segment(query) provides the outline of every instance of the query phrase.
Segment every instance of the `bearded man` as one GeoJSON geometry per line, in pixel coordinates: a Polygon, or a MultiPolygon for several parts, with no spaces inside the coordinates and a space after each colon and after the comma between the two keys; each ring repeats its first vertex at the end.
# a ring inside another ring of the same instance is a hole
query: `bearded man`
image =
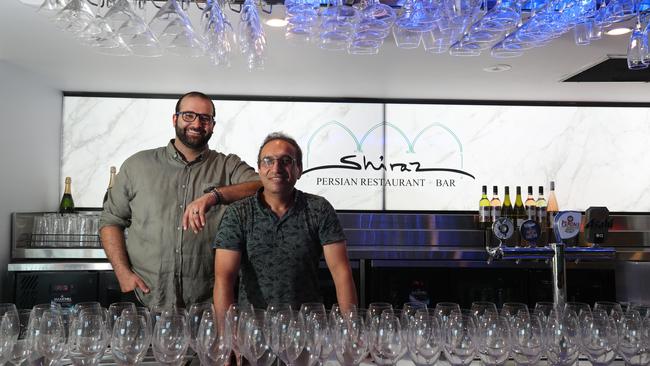
{"type": "Polygon", "coordinates": [[[137,152],[123,163],[108,194],[100,220],[100,234],[103,247],[116,275],[123,293],[134,291],[139,300],[146,306],[188,306],[193,303],[212,300],[214,251],[211,245],[227,204],[254,194],[261,185],[256,171],[234,154],[225,154],[209,149],[208,143],[215,126],[215,109],[212,100],[203,93],[191,92],[184,95],[178,100],[172,120],[176,135],[165,147],[137,152]]]}

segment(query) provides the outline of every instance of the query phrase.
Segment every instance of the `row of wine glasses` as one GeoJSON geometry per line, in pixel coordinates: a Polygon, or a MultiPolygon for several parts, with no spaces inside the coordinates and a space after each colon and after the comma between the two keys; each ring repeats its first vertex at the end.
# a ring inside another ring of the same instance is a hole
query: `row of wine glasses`
{"type": "Polygon", "coordinates": [[[643,366],[650,364],[650,305],[631,304],[624,309],[619,303],[597,301],[592,308],[589,304],[571,302],[562,307],[540,301],[531,309],[520,303],[504,303],[500,310],[491,302],[474,302],[470,309],[462,309],[458,304],[441,302],[431,309],[421,302],[409,302],[395,310],[390,303],[374,302],[365,310],[352,305],[335,305],[328,311],[322,303],[304,303],[296,310],[288,304],[270,304],[265,310],[237,304],[230,305],[223,320],[217,317],[211,303],[196,303],[187,308],[144,308],[128,302],[115,303],[104,309],[98,302],[83,302],[65,310],[55,303],[39,304],[28,310],[17,310],[13,304],[0,304],[0,362],[18,365],[28,359],[54,366],[66,356],[73,365],[97,365],[107,353],[120,365],[138,365],[150,349],[159,364],[176,365],[182,363],[190,347],[205,365],[226,365],[233,352],[240,365],[242,357],[255,366],[269,366],[277,359],[290,366],[299,365],[320,366],[333,356],[343,366],[356,366],[369,357],[378,365],[393,365],[406,356],[418,366],[435,365],[442,356],[451,366],[466,366],[478,357],[487,366],[501,365],[511,358],[519,365],[536,365],[544,356],[551,365],[571,366],[582,353],[592,364],[607,366],[619,355],[628,365],[643,366]]]}
{"type": "Polygon", "coordinates": [[[232,26],[223,10],[225,1],[207,0],[200,8],[197,1],[196,8],[200,10],[200,27],[196,29],[190,18],[191,1],[182,0],[167,0],[162,6],[150,1],[118,0],[106,2],[92,2],[88,0],[44,0],[38,10],[47,16],[61,29],[70,34],[83,45],[88,46],[101,53],[119,56],[133,55],[147,57],[159,57],[166,53],[186,57],[207,56],[215,66],[230,66],[232,50],[237,40],[242,55],[247,61],[250,69],[263,67],[264,46],[266,42],[255,4],[250,2],[242,8],[239,32],[236,37],[232,26]],[[155,9],[155,13],[148,22],[147,9],[155,9]]]}
{"type": "MultiPolygon", "coordinates": [[[[477,56],[487,51],[495,58],[519,57],[527,50],[544,46],[573,29],[575,45],[584,46],[601,38],[605,28],[637,16],[637,23],[628,43],[628,68],[643,69],[650,65],[650,48],[648,44],[648,10],[644,2],[632,0],[558,0],[540,1],[498,0],[494,2],[485,0],[405,0],[398,10],[376,0],[362,0],[351,6],[340,0],[329,0],[323,8],[320,0],[285,0],[284,4],[287,24],[285,34],[287,41],[302,44],[314,44],[322,49],[344,51],[353,54],[377,54],[388,36],[392,34],[397,47],[405,49],[423,48],[430,53],[448,53],[457,56],[477,56]]],[[[193,57],[205,55],[216,65],[229,67],[233,48],[238,48],[251,70],[263,68],[267,44],[262,24],[257,13],[258,2],[247,0],[241,7],[239,25],[235,32],[223,9],[225,1],[207,0],[201,9],[196,0],[168,0],[158,8],[148,23],[141,6],[154,1],[137,1],[138,7],[131,6],[132,0],[115,0],[110,7],[98,6],[87,0],[44,0],[39,10],[49,15],[60,28],[70,33],[83,44],[103,53],[114,55],[160,56],[165,53],[193,57]],[[189,8],[193,1],[201,11],[201,26],[197,30],[190,21],[189,8]]]]}

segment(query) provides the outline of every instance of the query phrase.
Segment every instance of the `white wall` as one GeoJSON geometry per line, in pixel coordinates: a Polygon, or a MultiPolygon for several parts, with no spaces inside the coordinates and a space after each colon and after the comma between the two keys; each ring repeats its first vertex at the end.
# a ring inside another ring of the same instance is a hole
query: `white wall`
{"type": "Polygon", "coordinates": [[[9,275],[6,270],[10,257],[11,235],[11,213],[18,211],[22,212],[55,210],[58,206],[60,183],[59,175],[60,161],[62,102],[62,92],[48,85],[47,81],[12,64],[0,60],[0,111],[2,131],[0,135],[0,218],[0,285],[2,302],[8,301],[12,290],[9,285],[9,275]]]}

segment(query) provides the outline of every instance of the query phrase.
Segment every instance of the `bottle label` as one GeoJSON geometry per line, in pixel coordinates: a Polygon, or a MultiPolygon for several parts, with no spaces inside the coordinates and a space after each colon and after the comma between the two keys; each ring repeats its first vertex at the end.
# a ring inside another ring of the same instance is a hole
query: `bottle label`
{"type": "Polygon", "coordinates": [[[535,220],[537,215],[537,211],[536,207],[531,205],[526,207],[527,219],[531,220],[535,220]]]}
{"type": "Polygon", "coordinates": [[[546,222],[547,218],[547,214],[546,207],[538,207],[537,210],[537,222],[541,225],[546,222]]]}
{"type": "Polygon", "coordinates": [[[483,206],[479,207],[479,222],[483,223],[491,221],[491,206],[483,206]]]}
{"type": "Polygon", "coordinates": [[[501,217],[501,207],[497,206],[493,206],[495,207],[492,207],[492,220],[493,222],[500,217],[501,217]]]}

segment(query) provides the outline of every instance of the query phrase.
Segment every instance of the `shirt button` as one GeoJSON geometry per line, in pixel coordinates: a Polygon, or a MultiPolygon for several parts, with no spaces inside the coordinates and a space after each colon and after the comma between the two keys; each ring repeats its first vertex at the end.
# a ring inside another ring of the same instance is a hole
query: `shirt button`
{"type": "Polygon", "coordinates": [[[177,230],[179,230],[180,232],[181,228],[180,225],[179,227],[178,225],[177,230]]]}
{"type": "Polygon", "coordinates": [[[175,253],[180,253],[180,249],[177,248],[175,251],[177,252],[175,253]]]}
{"type": "Polygon", "coordinates": [[[182,210],[183,206],[184,205],[179,205],[179,209],[180,207],[182,210]]]}
{"type": "Polygon", "coordinates": [[[182,185],[182,188],[185,189],[186,187],[186,185],[182,185]]]}

